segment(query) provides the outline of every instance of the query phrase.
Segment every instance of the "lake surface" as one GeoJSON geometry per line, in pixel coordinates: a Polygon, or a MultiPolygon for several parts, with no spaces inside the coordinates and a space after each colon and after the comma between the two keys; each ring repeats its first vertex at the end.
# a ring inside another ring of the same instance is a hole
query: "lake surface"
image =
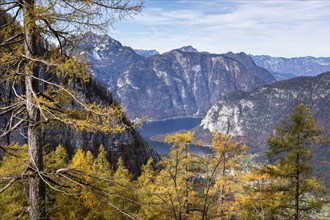
{"type": "MultiPolygon", "coordinates": [[[[181,119],[172,119],[161,121],[150,122],[146,122],[139,131],[140,133],[144,138],[159,154],[164,155],[169,153],[171,147],[165,143],[155,142],[148,139],[152,136],[162,134],[166,134],[176,132],[180,130],[188,130],[193,128],[199,125],[202,119],[200,118],[183,118],[181,119]]],[[[212,153],[211,149],[207,147],[203,147],[191,146],[191,150],[193,153],[200,154],[205,154],[212,153]]]]}

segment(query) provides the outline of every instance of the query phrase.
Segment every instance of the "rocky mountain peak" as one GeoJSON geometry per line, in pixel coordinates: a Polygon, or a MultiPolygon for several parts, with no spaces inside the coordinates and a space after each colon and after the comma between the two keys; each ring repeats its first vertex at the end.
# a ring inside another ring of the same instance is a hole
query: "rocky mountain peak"
{"type": "Polygon", "coordinates": [[[79,46],[81,48],[83,48],[79,54],[87,57],[87,62],[92,65],[92,69],[95,76],[103,83],[115,93],[118,76],[129,66],[133,63],[137,62],[145,58],[139,55],[130,47],[123,46],[120,42],[114,39],[107,35],[100,35],[93,33],[88,33],[83,36],[79,46]]]}
{"type": "Polygon", "coordinates": [[[186,46],[184,46],[178,49],[179,50],[186,52],[199,52],[199,51],[190,45],[186,46]]]}

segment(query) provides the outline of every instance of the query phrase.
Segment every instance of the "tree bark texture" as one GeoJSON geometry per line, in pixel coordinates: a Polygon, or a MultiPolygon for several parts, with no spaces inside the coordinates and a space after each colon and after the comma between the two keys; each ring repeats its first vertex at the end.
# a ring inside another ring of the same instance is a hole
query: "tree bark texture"
{"type": "MultiPolygon", "coordinates": [[[[38,68],[36,63],[27,63],[25,70],[26,108],[28,115],[28,146],[29,164],[34,173],[29,180],[29,210],[30,220],[46,219],[45,204],[45,184],[38,173],[43,171],[43,163],[41,139],[41,132],[39,127],[40,117],[40,112],[36,105],[36,98],[35,96],[38,92],[38,83],[32,76],[38,77],[38,68]]],[[[37,41],[37,36],[35,28],[34,15],[34,8],[35,4],[34,0],[24,0],[24,12],[25,56],[28,58],[32,58],[37,55],[38,48],[37,41]]]]}

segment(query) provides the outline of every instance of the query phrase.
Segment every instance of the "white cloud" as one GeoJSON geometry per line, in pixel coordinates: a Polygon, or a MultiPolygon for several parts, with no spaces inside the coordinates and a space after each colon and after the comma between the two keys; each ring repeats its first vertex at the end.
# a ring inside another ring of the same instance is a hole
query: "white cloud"
{"type": "Polygon", "coordinates": [[[148,7],[148,2],[142,14],[119,25],[115,37],[124,44],[137,48],[156,49],[162,52],[190,44],[198,49],[218,53],[233,51],[237,52],[242,51],[255,54],[267,54],[281,56],[303,56],[307,55],[322,56],[330,56],[329,11],[329,1],[270,1],[266,0],[260,1],[247,1],[238,1],[171,1],[172,5],[171,9],[159,7],[148,7]]]}

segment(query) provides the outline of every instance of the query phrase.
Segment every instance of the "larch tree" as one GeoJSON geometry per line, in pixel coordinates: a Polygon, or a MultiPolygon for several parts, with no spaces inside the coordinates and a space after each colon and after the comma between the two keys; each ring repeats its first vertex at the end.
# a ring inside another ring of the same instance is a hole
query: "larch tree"
{"type": "Polygon", "coordinates": [[[199,164],[202,168],[201,172],[204,176],[200,184],[202,188],[201,215],[201,219],[218,218],[230,218],[236,214],[234,209],[235,195],[238,191],[238,187],[241,185],[238,180],[241,172],[242,160],[247,151],[247,146],[240,142],[234,141],[231,137],[224,134],[212,133],[212,148],[214,153],[211,155],[207,155],[203,157],[199,164]]]}
{"type": "MultiPolygon", "coordinates": [[[[23,128],[27,128],[27,136],[29,165],[23,174],[29,181],[29,211],[30,219],[46,219],[45,198],[45,184],[50,185],[44,177],[43,148],[41,140],[42,126],[53,121],[60,122],[80,130],[95,132],[99,131],[106,132],[120,132],[127,128],[119,122],[123,114],[118,106],[106,106],[101,103],[88,103],[84,100],[83,95],[79,94],[72,87],[76,84],[82,85],[91,79],[88,70],[88,65],[82,62],[81,58],[73,56],[70,49],[77,45],[77,37],[88,31],[105,31],[114,20],[139,13],[142,6],[141,2],[133,3],[128,0],[35,0],[0,0],[0,16],[7,16],[1,20],[0,35],[0,85],[5,86],[10,95],[1,94],[0,115],[8,116],[7,123],[1,131],[0,142],[13,132],[23,128]]],[[[6,186],[13,184],[15,177],[8,179],[6,186]]],[[[1,147],[5,152],[7,147],[1,147]]]]}
{"type": "Polygon", "coordinates": [[[144,219],[175,219],[179,220],[184,219],[194,219],[193,216],[195,197],[196,193],[193,192],[193,176],[191,158],[191,154],[189,150],[190,146],[194,141],[193,132],[187,132],[185,133],[178,133],[166,136],[165,141],[172,146],[170,154],[160,162],[159,166],[162,168],[160,172],[155,172],[151,165],[151,161],[143,168],[143,172],[141,176],[138,180],[141,188],[140,196],[141,206],[141,217],[144,219]]]}
{"type": "Polygon", "coordinates": [[[281,123],[276,125],[274,133],[269,137],[269,148],[267,152],[267,156],[273,164],[267,165],[262,169],[264,174],[268,175],[271,181],[267,190],[276,193],[276,199],[279,205],[277,210],[283,210],[278,214],[288,218],[293,218],[296,220],[302,219],[305,212],[321,208],[324,201],[321,196],[324,196],[324,188],[315,178],[310,176],[312,168],[309,162],[312,157],[312,154],[310,149],[312,145],[317,143],[321,139],[320,132],[316,127],[316,123],[310,111],[305,105],[301,103],[295,108],[288,121],[283,120],[281,123]]]}

